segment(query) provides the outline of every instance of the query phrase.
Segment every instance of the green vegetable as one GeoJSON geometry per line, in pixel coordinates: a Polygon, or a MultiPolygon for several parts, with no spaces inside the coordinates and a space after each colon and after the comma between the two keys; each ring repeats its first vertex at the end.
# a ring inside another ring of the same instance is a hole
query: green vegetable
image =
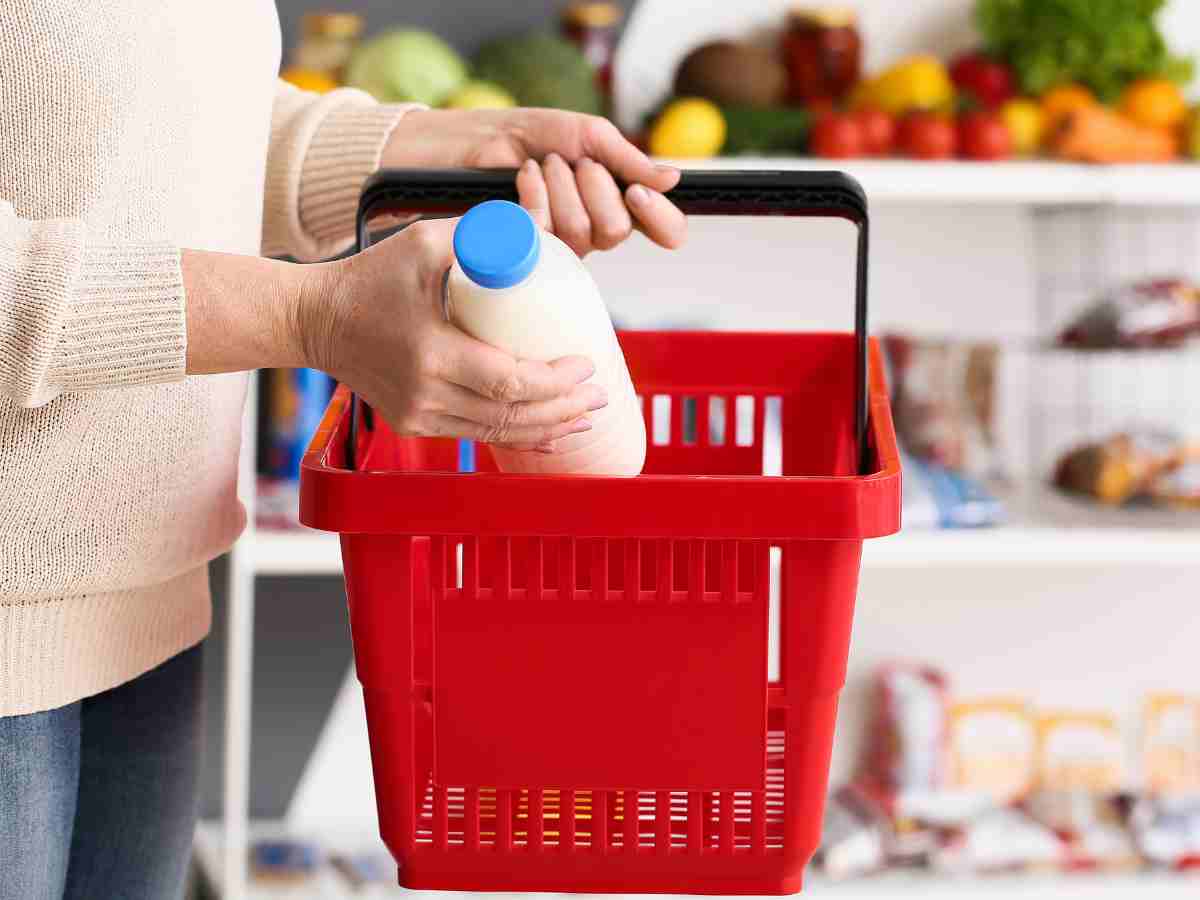
{"type": "Polygon", "coordinates": [[[769,107],[736,105],[721,107],[727,126],[727,137],[721,152],[725,155],[757,154],[762,155],[783,154],[797,155],[805,148],[811,123],[811,117],[807,110],[793,107],[769,107]]]}
{"type": "Polygon", "coordinates": [[[1039,95],[1061,83],[1078,82],[1092,89],[1103,100],[1113,102],[1128,84],[1143,77],[1165,77],[1183,84],[1192,77],[1192,60],[1172,55],[1154,19],[1167,0],[977,0],[975,16],[989,53],[1011,64],[1025,93],[1039,95]]]}
{"type": "Polygon", "coordinates": [[[591,66],[578,48],[567,40],[548,34],[536,32],[516,37],[494,40],[483,46],[475,60],[475,76],[479,79],[493,82],[512,94],[521,106],[550,107],[600,115],[602,108],[601,97],[595,85],[595,76],[591,66]]]}
{"type": "Polygon", "coordinates": [[[467,80],[467,68],[460,56],[437,36],[425,31],[401,29],[386,32],[362,45],[354,54],[347,67],[346,78],[348,84],[365,90],[382,102],[416,102],[432,105],[438,105],[467,80]]]}

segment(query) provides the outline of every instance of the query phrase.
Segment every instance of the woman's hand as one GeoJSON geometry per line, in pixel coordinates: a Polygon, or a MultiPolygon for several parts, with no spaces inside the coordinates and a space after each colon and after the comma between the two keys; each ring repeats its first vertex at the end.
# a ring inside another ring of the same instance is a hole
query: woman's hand
{"type": "Polygon", "coordinates": [[[521,201],[542,226],[557,235],[581,256],[595,249],[610,249],[625,240],[635,226],[658,244],[671,249],[682,244],[686,231],[686,217],[662,195],[678,183],[679,170],[657,165],[624,138],[614,124],[600,117],[549,109],[516,109],[508,110],[427,110],[410,112],[395,128],[384,152],[383,165],[398,168],[520,167],[517,183],[521,201]],[[622,195],[613,176],[629,185],[622,195]]]}
{"type": "Polygon", "coordinates": [[[604,388],[583,382],[593,374],[593,363],[581,357],[569,357],[548,363],[520,360],[470,337],[445,320],[442,305],[443,278],[452,262],[452,233],[457,220],[422,220],[350,259],[310,266],[292,326],[305,365],[326,371],[361,394],[401,435],[452,436],[549,452],[555,439],[590,429],[586,414],[607,405],[604,388]]]}

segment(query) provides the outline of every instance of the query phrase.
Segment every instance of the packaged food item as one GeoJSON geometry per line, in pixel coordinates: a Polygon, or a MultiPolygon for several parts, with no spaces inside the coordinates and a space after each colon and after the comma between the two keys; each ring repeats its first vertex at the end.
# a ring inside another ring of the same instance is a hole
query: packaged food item
{"type": "Polygon", "coordinates": [[[953,705],[950,715],[951,784],[962,790],[987,793],[997,805],[1006,805],[1020,801],[1028,795],[1034,785],[1037,755],[1037,734],[1034,719],[1026,701],[1019,699],[989,699],[953,705]]]}
{"type": "Polygon", "coordinates": [[[266,457],[265,474],[271,477],[292,481],[298,480],[300,463],[313,434],[319,425],[336,385],[330,376],[313,368],[268,370],[262,374],[267,380],[265,417],[267,425],[266,457]]]}
{"type": "Polygon", "coordinates": [[[591,429],[567,435],[556,442],[556,453],[547,454],[492,447],[492,458],[503,472],[634,476],[640,473],[645,459],[647,438],[642,409],[604,302],[590,274],[573,251],[557,237],[538,228],[525,209],[508,201],[494,200],[474,206],[456,224],[453,241],[455,260],[446,281],[446,305],[448,320],[466,333],[519,358],[547,361],[570,355],[583,355],[596,366],[591,381],[605,389],[608,405],[589,414],[591,429]]]}
{"type": "Polygon", "coordinates": [[[395,863],[391,859],[380,854],[334,854],[330,859],[330,863],[349,883],[354,889],[359,890],[373,884],[389,884],[394,880],[396,873],[395,863]]]}
{"type": "Polygon", "coordinates": [[[1177,277],[1131,283],[1118,287],[1103,295],[1062,331],[1058,340],[1061,346],[1083,349],[1121,349],[1176,346],[1200,336],[1200,287],[1177,277]]]}
{"type": "Polygon", "coordinates": [[[931,666],[899,662],[882,666],[876,674],[874,709],[860,774],[866,780],[893,794],[903,790],[934,791],[943,789],[947,784],[948,695],[946,675],[931,666]]]}
{"type": "Polygon", "coordinates": [[[1200,698],[1173,694],[1156,694],[1147,697],[1144,708],[1141,742],[1143,776],[1148,791],[1154,795],[1178,796],[1193,795],[1200,797],[1200,698]]]}
{"type": "Polygon", "coordinates": [[[364,23],[360,15],[347,12],[311,12],[303,16],[301,25],[302,37],[291,56],[290,67],[293,72],[307,72],[322,76],[335,85],[342,83],[345,67],[362,34],[364,23]]]}
{"type": "Polygon", "coordinates": [[[1097,795],[1114,795],[1122,788],[1124,750],[1117,724],[1112,716],[1100,713],[1062,712],[1042,716],[1038,723],[1038,785],[1040,790],[1051,792],[1082,792],[1097,795]]]}
{"type": "Polygon", "coordinates": [[[1192,485],[1193,479],[1200,479],[1192,468],[1200,466],[1200,449],[1196,444],[1185,442],[1176,435],[1160,431],[1121,432],[1104,441],[1077,447],[1063,456],[1056,468],[1053,483],[1066,492],[1088,496],[1105,505],[1119,506],[1139,498],[1149,498],[1164,503],[1188,504],[1193,496],[1200,500],[1200,484],[1192,485]]]}
{"type": "Polygon", "coordinates": [[[316,874],[323,862],[323,854],[317,845],[301,841],[281,839],[256,842],[251,849],[251,868],[255,880],[286,882],[295,882],[307,880],[316,874]]]}
{"type": "Polygon", "coordinates": [[[1153,864],[1181,869],[1194,867],[1200,856],[1200,801],[1192,797],[1179,799],[1162,796],[1146,796],[1136,804],[1131,818],[1132,830],[1135,842],[1141,855],[1153,864]]]}
{"type": "Polygon", "coordinates": [[[923,461],[975,477],[993,477],[1000,472],[1000,443],[996,427],[997,375],[1000,350],[997,345],[918,338],[892,334],[884,338],[893,392],[893,410],[898,436],[906,450],[923,461]]]}
{"type": "Polygon", "coordinates": [[[905,480],[903,496],[903,514],[905,526],[909,528],[968,528],[992,526],[1003,522],[1006,517],[1005,505],[980,480],[957,473],[938,465],[924,462],[902,451],[901,459],[905,480]]]}
{"type": "Polygon", "coordinates": [[[822,831],[822,842],[815,859],[827,877],[837,880],[869,874],[882,869],[886,862],[886,846],[890,829],[886,814],[868,793],[852,785],[846,785],[834,792],[827,802],[822,831]]]}
{"type": "Polygon", "coordinates": [[[560,23],[563,36],[578,46],[595,71],[597,87],[605,99],[606,104],[610,102],[611,96],[612,69],[617,41],[617,34],[624,12],[617,3],[594,0],[582,0],[571,4],[563,10],[560,23]]]}
{"type": "Polygon", "coordinates": [[[842,100],[859,81],[861,73],[862,40],[859,32],[856,12],[852,8],[839,6],[811,7],[800,6],[792,9],[782,41],[781,49],[788,69],[788,98],[792,103],[807,104],[842,100]]]}
{"type": "Polygon", "coordinates": [[[994,808],[965,826],[955,840],[946,844],[932,857],[931,864],[939,871],[986,873],[1062,867],[1068,858],[1067,847],[1063,840],[1050,829],[1034,820],[1019,808],[994,808]]]}

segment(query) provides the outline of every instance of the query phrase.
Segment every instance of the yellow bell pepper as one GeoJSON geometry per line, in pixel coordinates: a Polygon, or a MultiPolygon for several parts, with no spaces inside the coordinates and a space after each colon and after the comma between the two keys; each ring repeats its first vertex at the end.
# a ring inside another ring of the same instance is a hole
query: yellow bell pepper
{"type": "Polygon", "coordinates": [[[851,104],[855,109],[876,108],[894,115],[901,115],[913,109],[949,112],[953,109],[954,89],[948,71],[941,61],[930,55],[908,57],[879,75],[860,84],[851,97],[851,104]]]}

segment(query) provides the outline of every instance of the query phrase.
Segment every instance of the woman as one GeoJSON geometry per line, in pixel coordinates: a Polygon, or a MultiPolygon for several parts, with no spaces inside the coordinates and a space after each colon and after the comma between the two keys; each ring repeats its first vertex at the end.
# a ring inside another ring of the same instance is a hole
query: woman
{"type": "Polygon", "coordinates": [[[245,371],[258,367],[317,366],[354,387],[402,432],[507,442],[546,452],[556,438],[587,427],[586,415],[606,399],[588,384],[591,362],[573,357],[546,364],[510,358],[457,332],[440,318],[440,280],[450,261],[451,222],[420,223],[351,260],[307,266],[272,261],[259,254],[320,258],[348,243],[360,184],[378,166],[519,166],[522,201],[579,252],[614,246],[636,225],[663,246],[682,240],[684,219],[663,196],[679,175],[654,165],[602,120],[553,111],[447,112],[376,104],[354,90],[314,96],[278,83],[279,23],[269,0],[105,0],[5,0],[0,7],[0,898],[168,898],[181,891],[195,815],[200,689],[199,650],[210,620],[206,563],[229,548],[244,523],[234,488],[245,371]],[[610,172],[632,185],[621,195],[610,172]]]}

